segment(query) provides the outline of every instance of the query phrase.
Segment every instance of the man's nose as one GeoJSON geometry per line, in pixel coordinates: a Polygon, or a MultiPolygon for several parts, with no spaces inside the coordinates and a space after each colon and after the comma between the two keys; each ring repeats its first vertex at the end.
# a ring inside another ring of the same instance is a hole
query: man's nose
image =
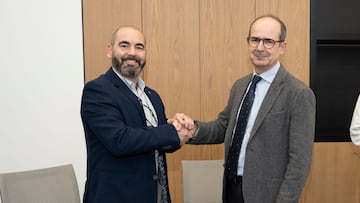
{"type": "Polygon", "coordinates": [[[130,46],[127,53],[130,55],[135,55],[136,54],[136,50],[135,47],[131,46],[130,46]]]}
{"type": "Polygon", "coordinates": [[[264,45],[264,41],[261,39],[258,44],[256,48],[256,49],[260,50],[264,50],[265,49],[264,45]]]}

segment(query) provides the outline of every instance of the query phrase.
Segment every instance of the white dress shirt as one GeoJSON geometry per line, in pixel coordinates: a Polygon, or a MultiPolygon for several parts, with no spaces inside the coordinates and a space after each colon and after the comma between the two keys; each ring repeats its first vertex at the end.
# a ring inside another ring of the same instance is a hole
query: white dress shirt
{"type": "Polygon", "coordinates": [[[352,141],[356,146],[360,147],[360,95],[359,95],[353,114],[353,115],[350,127],[350,136],[352,141]]]}

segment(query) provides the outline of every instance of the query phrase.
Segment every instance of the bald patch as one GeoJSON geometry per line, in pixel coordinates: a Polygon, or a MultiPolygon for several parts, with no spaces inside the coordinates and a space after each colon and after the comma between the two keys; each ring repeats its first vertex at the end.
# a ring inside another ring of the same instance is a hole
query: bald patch
{"type": "Polygon", "coordinates": [[[121,26],[123,27],[119,27],[113,34],[111,40],[111,45],[115,45],[114,44],[118,36],[124,33],[131,32],[133,32],[135,34],[141,35],[141,36],[143,40],[145,46],[145,37],[143,33],[136,27],[132,26],[121,26]]]}

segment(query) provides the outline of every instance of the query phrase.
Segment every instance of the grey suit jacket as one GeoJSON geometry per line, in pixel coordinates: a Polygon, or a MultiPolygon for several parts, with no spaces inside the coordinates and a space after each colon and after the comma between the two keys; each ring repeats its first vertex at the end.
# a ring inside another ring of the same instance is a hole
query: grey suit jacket
{"type": "MultiPolygon", "coordinates": [[[[291,202],[298,202],[299,197],[308,175],[311,163],[315,126],[315,97],[312,90],[285,70],[282,64],[265,97],[257,115],[248,143],[246,150],[245,162],[243,178],[243,194],[246,203],[291,202]]],[[[227,106],[218,116],[216,120],[208,122],[197,122],[199,129],[197,136],[191,143],[196,144],[225,143],[225,161],[232,141],[232,132],[235,124],[237,111],[245,91],[252,75],[250,74],[236,81],[231,90],[227,106]]]]}

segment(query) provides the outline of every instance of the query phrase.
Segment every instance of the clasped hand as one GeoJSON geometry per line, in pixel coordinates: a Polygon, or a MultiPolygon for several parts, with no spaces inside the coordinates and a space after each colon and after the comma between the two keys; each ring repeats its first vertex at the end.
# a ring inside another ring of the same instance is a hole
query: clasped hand
{"type": "Polygon", "coordinates": [[[189,141],[188,140],[192,138],[192,137],[195,133],[197,129],[196,125],[194,123],[193,119],[192,119],[188,116],[182,113],[176,113],[174,117],[167,120],[168,123],[173,125],[176,129],[180,140],[180,145],[182,145],[189,141]]]}

